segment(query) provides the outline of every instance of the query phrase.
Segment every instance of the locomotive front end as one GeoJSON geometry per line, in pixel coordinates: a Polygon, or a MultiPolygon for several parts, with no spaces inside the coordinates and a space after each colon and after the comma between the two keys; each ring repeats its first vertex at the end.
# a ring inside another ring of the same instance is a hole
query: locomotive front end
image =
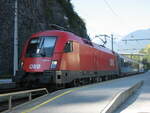
{"type": "Polygon", "coordinates": [[[20,68],[21,69],[16,72],[15,81],[17,83],[22,84],[26,84],[26,83],[30,85],[33,84],[44,84],[53,83],[54,79],[53,81],[55,75],[55,71],[58,67],[58,60],[57,60],[59,56],[54,54],[56,42],[57,42],[57,37],[55,36],[37,36],[35,37],[31,37],[24,48],[24,51],[21,58],[20,68]]]}
{"type": "Polygon", "coordinates": [[[52,61],[52,58],[55,46],[56,41],[56,37],[49,36],[43,37],[44,36],[40,37],[39,37],[31,39],[28,44],[26,51],[25,57],[22,62],[23,63],[22,67],[24,71],[29,72],[42,72],[46,70],[50,70],[50,68],[56,68],[57,64],[57,61],[52,61]],[[52,66],[51,64],[52,62],[52,66]]]}

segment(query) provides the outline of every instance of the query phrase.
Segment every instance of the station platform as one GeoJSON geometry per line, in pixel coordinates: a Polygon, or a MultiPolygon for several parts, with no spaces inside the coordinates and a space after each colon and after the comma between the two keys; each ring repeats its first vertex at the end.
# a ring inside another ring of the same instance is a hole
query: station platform
{"type": "Polygon", "coordinates": [[[11,88],[15,88],[15,83],[11,81],[13,80],[11,79],[0,79],[0,89],[6,89],[11,88]]]}
{"type": "Polygon", "coordinates": [[[145,81],[148,79],[149,79],[149,73],[145,73],[143,74],[139,74],[135,76],[128,77],[104,82],[85,86],[67,89],[61,90],[51,93],[46,96],[38,98],[30,102],[24,104],[12,109],[11,111],[5,112],[6,113],[101,113],[104,109],[112,100],[117,94],[129,88],[138,82],[142,80],[145,81]]]}
{"type": "Polygon", "coordinates": [[[0,79],[0,84],[8,83],[12,83],[12,79],[0,79]]]}
{"type": "Polygon", "coordinates": [[[122,105],[120,107],[115,113],[150,113],[150,71],[148,75],[147,73],[147,77],[145,78],[147,78],[144,82],[143,86],[132,96],[122,105]]]}

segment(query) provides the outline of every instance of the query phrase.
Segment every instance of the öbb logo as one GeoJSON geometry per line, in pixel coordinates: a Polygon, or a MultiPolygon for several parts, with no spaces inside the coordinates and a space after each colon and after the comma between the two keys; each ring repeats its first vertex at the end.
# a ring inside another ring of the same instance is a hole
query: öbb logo
{"type": "Polygon", "coordinates": [[[40,69],[41,67],[41,65],[39,64],[30,64],[29,67],[29,69],[40,69]]]}

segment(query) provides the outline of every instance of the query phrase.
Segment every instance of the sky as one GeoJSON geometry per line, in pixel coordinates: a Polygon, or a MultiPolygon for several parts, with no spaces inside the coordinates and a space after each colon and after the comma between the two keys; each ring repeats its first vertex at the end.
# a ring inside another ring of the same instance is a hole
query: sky
{"type": "Polygon", "coordinates": [[[75,10],[78,14],[84,21],[86,24],[87,30],[89,35],[93,37],[96,35],[103,34],[109,34],[107,35],[113,34],[118,38],[120,38],[130,33],[131,32],[141,29],[146,29],[150,28],[150,0],[71,0],[75,10]]]}

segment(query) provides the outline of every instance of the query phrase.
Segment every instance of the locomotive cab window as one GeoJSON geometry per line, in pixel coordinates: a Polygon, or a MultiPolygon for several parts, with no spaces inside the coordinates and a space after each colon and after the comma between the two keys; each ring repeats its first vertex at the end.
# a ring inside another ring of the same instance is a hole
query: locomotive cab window
{"type": "Polygon", "coordinates": [[[68,53],[66,52],[72,52],[73,50],[73,41],[69,41],[65,44],[64,51],[64,52],[68,53]]]}
{"type": "Polygon", "coordinates": [[[53,53],[54,48],[56,40],[56,37],[50,36],[42,36],[44,37],[39,37],[31,39],[28,44],[27,50],[26,57],[51,57],[53,53]]]}

